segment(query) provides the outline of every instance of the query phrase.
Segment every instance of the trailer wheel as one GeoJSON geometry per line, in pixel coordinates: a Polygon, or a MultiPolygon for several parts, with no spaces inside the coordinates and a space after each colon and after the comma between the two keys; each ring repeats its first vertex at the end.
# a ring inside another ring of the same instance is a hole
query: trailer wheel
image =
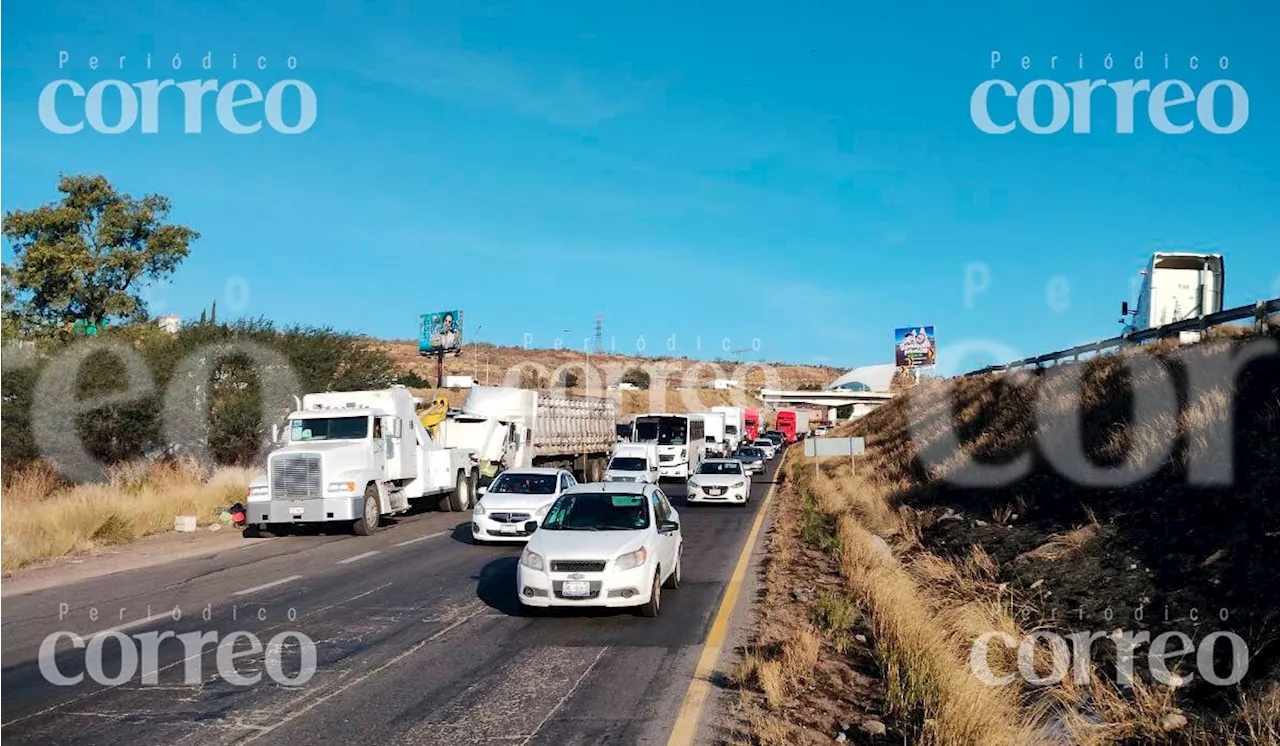
{"type": "Polygon", "coordinates": [[[466,511],[470,506],[470,480],[465,471],[459,471],[457,475],[455,487],[449,498],[449,510],[456,512],[466,511]]]}
{"type": "Polygon", "coordinates": [[[355,534],[361,536],[370,536],[376,531],[379,525],[381,515],[378,491],[375,485],[371,483],[366,488],[364,495],[364,504],[361,517],[354,522],[353,529],[355,534]]]}
{"type": "Polygon", "coordinates": [[[469,497],[472,504],[467,507],[474,507],[474,505],[478,500],[477,495],[480,479],[481,477],[479,469],[473,469],[470,474],[469,485],[469,497]]]}

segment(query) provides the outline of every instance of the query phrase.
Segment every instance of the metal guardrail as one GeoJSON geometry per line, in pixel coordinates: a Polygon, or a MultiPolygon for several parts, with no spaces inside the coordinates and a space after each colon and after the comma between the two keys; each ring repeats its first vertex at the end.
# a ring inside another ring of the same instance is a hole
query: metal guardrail
{"type": "Polygon", "coordinates": [[[1272,314],[1280,313],[1280,297],[1230,309],[1157,327],[1127,333],[1108,339],[1059,351],[1023,359],[1000,365],[990,366],[964,374],[965,377],[1030,367],[1041,367],[1048,363],[1055,363],[1067,359],[1077,360],[1083,354],[1100,352],[1124,346],[1174,336],[1186,331],[1203,331],[1219,325],[1251,318],[1259,328],[1266,328],[1269,322],[1268,317],[1272,314]]]}

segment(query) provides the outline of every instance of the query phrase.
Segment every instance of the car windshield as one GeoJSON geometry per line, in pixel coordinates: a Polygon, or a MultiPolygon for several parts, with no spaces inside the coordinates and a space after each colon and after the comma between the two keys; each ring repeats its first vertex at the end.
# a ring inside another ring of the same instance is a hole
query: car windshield
{"type": "Polygon", "coordinates": [[[612,471],[643,471],[646,467],[646,463],[645,459],[636,457],[614,457],[607,468],[612,471]]]}
{"type": "Polygon", "coordinates": [[[318,418],[303,418],[291,420],[291,429],[290,440],[295,441],[308,441],[354,439],[363,439],[367,435],[369,418],[365,416],[318,418]]]}
{"type": "Polygon", "coordinates": [[[742,475],[742,467],[740,463],[736,462],[704,462],[698,470],[698,474],[715,475],[742,475]]]}
{"type": "Polygon", "coordinates": [[[542,529],[595,531],[614,530],[639,530],[648,528],[650,523],[647,499],[643,495],[615,493],[572,493],[563,496],[556,501],[542,525],[542,529]]]}
{"type": "Polygon", "coordinates": [[[557,476],[553,474],[532,474],[504,473],[493,482],[488,491],[489,493],[547,495],[555,493],[558,480],[557,476]]]}
{"type": "Polygon", "coordinates": [[[757,440],[754,444],[755,446],[764,448],[771,447],[775,444],[770,440],[757,440]]]}
{"type": "Polygon", "coordinates": [[[761,458],[763,455],[763,451],[759,448],[751,447],[749,448],[744,448],[739,451],[739,455],[748,458],[761,458]]]}

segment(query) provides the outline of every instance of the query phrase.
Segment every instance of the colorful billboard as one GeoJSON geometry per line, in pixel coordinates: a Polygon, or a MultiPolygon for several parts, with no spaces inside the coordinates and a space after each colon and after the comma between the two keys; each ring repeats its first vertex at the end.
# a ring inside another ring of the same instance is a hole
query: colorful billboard
{"type": "Polygon", "coordinates": [[[929,367],[936,365],[936,340],[933,326],[899,328],[895,330],[895,354],[897,368],[905,368],[929,367]]]}
{"type": "Polygon", "coordinates": [[[419,350],[420,354],[432,354],[444,352],[455,352],[460,349],[462,342],[462,313],[458,311],[445,311],[420,315],[420,339],[419,350]]]}

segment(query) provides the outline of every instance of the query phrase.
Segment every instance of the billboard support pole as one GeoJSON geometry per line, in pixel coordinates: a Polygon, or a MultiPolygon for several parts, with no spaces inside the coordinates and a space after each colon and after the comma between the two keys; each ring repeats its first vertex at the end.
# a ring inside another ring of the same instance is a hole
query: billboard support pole
{"type": "Polygon", "coordinates": [[[437,388],[444,388],[444,350],[438,350],[436,354],[437,360],[437,388]]]}

